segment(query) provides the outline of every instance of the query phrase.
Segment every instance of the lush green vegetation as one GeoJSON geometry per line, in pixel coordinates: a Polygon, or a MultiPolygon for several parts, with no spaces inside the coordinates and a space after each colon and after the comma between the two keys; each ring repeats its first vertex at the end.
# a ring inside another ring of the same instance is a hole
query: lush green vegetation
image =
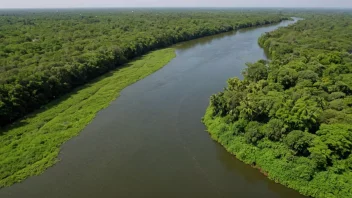
{"type": "Polygon", "coordinates": [[[151,53],[144,56],[140,59],[132,62],[127,65],[96,80],[74,91],[70,94],[63,96],[61,100],[54,101],[38,112],[0,131],[4,133],[0,138],[0,188],[21,181],[26,178],[33,175],[39,174],[55,163],[60,149],[60,145],[80,132],[95,116],[98,111],[108,106],[109,103],[117,97],[122,89],[156,71],[169,62],[175,56],[174,49],[163,49],[151,53]]]}
{"type": "Polygon", "coordinates": [[[37,11],[33,10],[18,12],[10,11],[0,11],[0,127],[8,124],[69,92],[74,88],[87,82],[126,62],[151,50],[168,46],[178,42],[237,29],[281,21],[284,17],[276,12],[260,11],[214,11],[150,10],[102,10],[98,11],[82,10],[37,11]]]}
{"type": "Polygon", "coordinates": [[[262,60],[256,63],[249,63],[243,73],[244,79],[233,78],[228,80],[228,86],[221,92],[211,97],[211,102],[203,121],[206,125],[212,138],[222,144],[229,152],[235,154],[237,158],[262,170],[271,179],[292,188],[296,189],[303,194],[315,197],[352,197],[352,47],[352,16],[348,14],[325,14],[305,15],[305,20],[299,22],[294,25],[264,34],[259,40],[260,45],[271,54],[272,62],[262,60]]]}
{"type": "Polygon", "coordinates": [[[119,93],[125,87],[145,77],[163,66],[175,56],[174,49],[164,49],[150,53],[135,61],[127,63],[137,57],[147,53],[152,50],[165,47],[178,42],[237,29],[277,22],[284,19],[283,15],[277,13],[264,11],[248,12],[221,11],[143,10],[61,10],[57,12],[36,10],[22,11],[13,11],[0,11],[0,128],[0,176],[0,188],[21,181],[29,176],[38,174],[54,164],[61,144],[79,133],[94,117],[98,111],[106,107],[119,93]],[[113,73],[104,74],[117,68],[113,73]]]}

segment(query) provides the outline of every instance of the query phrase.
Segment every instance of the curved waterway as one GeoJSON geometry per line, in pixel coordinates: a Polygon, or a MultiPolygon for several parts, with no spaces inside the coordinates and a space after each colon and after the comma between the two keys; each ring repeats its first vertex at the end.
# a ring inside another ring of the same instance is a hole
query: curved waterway
{"type": "Polygon", "coordinates": [[[241,72],[247,62],[253,62],[267,57],[257,43],[258,38],[261,34],[295,22],[286,21],[279,24],[208,37],[186,42],[175,46],[177,55],[169,64],[155,73],[123,90],[120,97],[107,108],[99,112],[93,122],[87,126],[81,134],[63,145],[59,163],[39,176],[32,177],[19,184],[0,190],[0,198],[99,198],[105,198],[126,197],[130,198],[149,197],[157,198],[162,197],[186,198],[191,197],[213,198],[220,197],[263,197],[267,198],[276,197],[294,198],[302,196],[295,191],[269,180],[257,170],[247,166],[225,151],[222,146],[212,141],[201,122],[201,118],[204,114],[211,95],[220,91],[225,87],[227,78],[236,76],[241,77],[241,72]]]}

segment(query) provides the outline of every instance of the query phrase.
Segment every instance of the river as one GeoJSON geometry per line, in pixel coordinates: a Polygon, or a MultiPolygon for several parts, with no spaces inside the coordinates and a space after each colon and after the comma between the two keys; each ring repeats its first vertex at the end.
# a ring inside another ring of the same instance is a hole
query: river
{"type": "Polygon", "coordinates": [[[64,144],[59,157],[61,161],[41,175],[29,178],[23,182],[0,190],[0,198],[93,198],[100,197],[105,198],[126,197],[130,198],[145,197],[173,197],[177,198],[198,197],[206,198],[223,197],[263,197],[267,198],[281,197],[290,198],[303,197],[295,191],[269,180],[257,170],[247,166],[225,151],[222,146],[211,140],[201,121],[209,101],[211,95],[220,91],[226,86],[226,80],[231,77],[237,76],[241,77],[241,72],[245,67],[245,62],[253,62],[259,59],[266,59],[265,53],[257,44],[258,37],[265,32],[294,23],[293,21],[284,21],[279,24],[256,28],[242,30],[199,39],[175,45],[177,56],[167,65],[155,73],[123,90],[120,97],[114,101],[109,107],[99,112],[96,118],[83,130],[81,134],[64,144]]]}

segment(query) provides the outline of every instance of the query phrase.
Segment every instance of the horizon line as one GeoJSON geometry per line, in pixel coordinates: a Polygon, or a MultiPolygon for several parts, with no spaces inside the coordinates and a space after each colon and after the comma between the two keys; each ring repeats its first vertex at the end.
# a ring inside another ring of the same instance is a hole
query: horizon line
{"type": "Polygon", "coordinates": [[[129,7],[108,6],[82,7],[77,7],[73,6],[75,7],[3,7],[5,8],[0,7],[0,10],[9,9],[13,9],[11,10],[18,9],[22,9],[20,10],[27,9],[110,9],[108,8],[115,9],[143,9],[147,8],[152,9],[150,8],[158,9],[162,8],[173,9],[177,9],[181,8],[185,9],[190,8],[188,9],[197,8],[220,9],[229,9],[240,8],[244,8],[249,9],[247,8],[268,9],[318,9],[352,9],[352,7],[315,7],[311,6],[305,7],[283,7],[277,6],[269,7],[263,6],[265,7],[254,7],[250,6],[246,7],[247,6],[239,7],[232,7],[202,6],[197,7],[193,6],[184,6],[176,7],[158,6],[150,7],[146,6],[136,7],[129,6],[129,7]]]}

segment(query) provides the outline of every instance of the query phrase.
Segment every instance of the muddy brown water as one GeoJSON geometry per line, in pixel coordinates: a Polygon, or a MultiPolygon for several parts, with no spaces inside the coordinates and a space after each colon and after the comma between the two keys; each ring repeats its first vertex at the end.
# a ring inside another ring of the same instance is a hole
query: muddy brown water
{"type": "Polygon", "coordinates": [[[258,197],[273,198],[278,197],[293,198],[304,197],[295,191],[269,180],[257,170],[244,164],[225,151],[223,147],[211,140],[201,120],[209,101],[211,95],[220,91],[225,87],[227,78],[236,76],[241,77],[241,72],[245,67],[245,62],[253,62],[259,59],[266,59],[265,53],[257,44],[258,37],[264,33],[294,23],[294,21],[284,21],[279,24],[227,33],[185,42],[175,46],[177,56],[167,65],[155,73],[123,90],[120,97],[113,102],[109,107],[99,112],[96,118],[76,137],[64,144],[59,157],[61,161],[41,175],[32,177],[23,182],[0,190],[0,198],[105,198],[126,197],[130,198],[147,197],[173,197],[178,198],[199,197],[204,198],[227,197],[231,198],[240,197],[258,197]]]}

